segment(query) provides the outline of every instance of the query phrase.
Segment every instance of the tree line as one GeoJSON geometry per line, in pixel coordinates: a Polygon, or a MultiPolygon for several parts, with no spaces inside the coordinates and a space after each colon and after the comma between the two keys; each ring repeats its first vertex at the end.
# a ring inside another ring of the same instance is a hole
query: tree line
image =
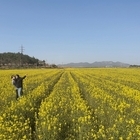
{"type": "Polygon", "coordinates": [[[30,57],[30,56],[25,54],[19,53],[6,52],[4,53],[0,53],[0,67],[3,68],[13,68],[28,67],[26,68],[31,67],[58,67],[54,64],[50,65],[48,64],[46,64],[45,60],[40,60],[34,57],[30,57]]]}
{"type": "Polygon", "coordinates": [[[133,68],[133,67],[136,68],[140,68],[140,65],[131,65],[128,67],[133,68]]]}

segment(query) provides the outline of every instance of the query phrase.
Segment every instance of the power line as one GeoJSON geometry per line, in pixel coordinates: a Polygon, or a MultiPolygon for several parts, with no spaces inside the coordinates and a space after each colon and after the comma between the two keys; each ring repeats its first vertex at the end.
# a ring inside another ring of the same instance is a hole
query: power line
{"type": "Polygon", "coordinates": [[[24,47],[21,45],[20,51],[21,49],[21,53],[22,55],[24,51],[24,47]]]}
{"type": "Polygon", "coordinates": [[[22,66],[22,57],[24,50],[24,48],[21,44],[20,51],[20,66],[22,66]]]}

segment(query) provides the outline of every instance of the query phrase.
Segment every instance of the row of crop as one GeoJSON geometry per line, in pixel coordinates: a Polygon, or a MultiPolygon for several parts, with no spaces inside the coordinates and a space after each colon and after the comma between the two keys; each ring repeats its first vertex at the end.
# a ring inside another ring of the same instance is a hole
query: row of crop
{"type": "Polygon", "coordinates": [[[35,113],[36,115],[38,113],[38,109],[43,99],[49,96],[50,92],[50,88],[54,88],[53,87],[57,82],[61,76],[63,72],[59,71],[54,71],[56,72],[50,72],[50,73],[45,75],[45,72],[43,76],[42,74],[42,79],[44,79],[44,80],[41,84],[36,86],[32,91],[28,91],[29,94],[27,94],[19,99],[20,100],[11,103],[11,106],[4,111],[0,118],[0,139],[22,139],[29,140],[34,139],[35,127],[35,113]]]}
{"type": "Polygon", "coordinates": [[[68,71],[65,71],[65,72],[59,81],[55,86],[54,89],[49,97],[44,100],[41,105],[39,111],[37,118],[36,127],[37,139],[46,140],[53,140],[58,139],[73,140],[73,139],[77,140],[90,139],[90,138],[94,139],[96,136],[96,132],[98,128],[97,123],[96,117],[93,114],[92,110],[90,110],[85,101],[81,97],[80,91],[79,88],[73,79],[68,71]]]}
{"type": "Polygon", "coordinates": [[[14,102],[16,101],[16,97],[15,88],[12,84],[10,76],[14,74],[14,75],[18,73],[21,77],[25,75],[27,76],[23,81],[23,95],[30,94],[30,92],[44,81],[49,78],[49,80],[51,79],[51,75],[53,75],[57,74],[57,70],[6,70],[8,71],[4,70],[6,71],[1,71],[2,75],[3,75],[1,79],[2,82],[0,84],[0,109],[1,107],[0,115],[2,112],[2,110],[4,110],[10,106],[12,102],[14,102]]]}
{"type": "MultiPolygon", "coordinates": [[[[140,102],[140,91],[129,86],[124,83],[128,80],[127,79],[124,75],[125,78],[121,78],[125,80],[123,84],[118,81],[119,82],[114,82],[114,80],[113,75],[117,75],[113,73],[114,74],[109,73],[111,76],[112,74],[112,79],[110,78],[109,80],[107,77],[107,72],[104,72],[104,70],[102,70],[102,77],[97,75],[95,76],[92,72],[88,71],[90,74],[91,75],[83,74],[82,72],[82,78],[84,75],[84,79],[86,75],[86,79],[87,78],[89,82],[90,79],[90,82],[94,83],[94,85],[98,87],[99,84],[101,89],[106,92],[106,93],[111,95],[117,102],[117,103],[122,104],[123,101],[124,106],[121,105],[121,109],[124,113],[124,111],[128,114],[130,111],[131,113],[131,117],[134,117],[135,115],[135,120],[139,121],[138,120],[140,112],[139,108],[140,102]],[[126,107],[128,109],[125,109],[125,105],[126,107]],[[128,107],[129,106],[131,107],[128,107]]],[[[130,70],[128,74],[127,72],[127,77],[131,77],[131,73],[130,70]]],[[[118,68],[118,77],[123,77],[122,76],[122,75],[120,76],[120,72],[118,68]]],[[[116,110],[116,106],[118,105],[114,105],[114,109],[116,110]]],[[[133,73],[137,78],[138,79],[140,78],[138,77],[137,77],[135,73],[133,73]]],[[[136,83],[135,82],[135,79],[134,82],[132,80],[132,84],[136,83]]]]}
{"type": "Polygon", "coordinates": [[[56,72],[54,71],[50,71],[46,70],[48,71],[31,70],[2,70],[0,71],[2,75],[1,77],[0,90],[0,106],[1,110],[0,115],[3,109],[4,111],[5,109],[5,108],[9,107],[14,100],[14,103],[16,99],[15,88],[12,84],[11,79],[11,75],[19,74],[21,77],[25,75],[27,75],[27,78],[24,79],[24,95],[28,94],[31,91],[37,86],[42,83],[45,77],[43,78],[42,79],[42,75],[48,75],[53,72],[54,73],[56,72]]]}
{"type": "MultiPolygon", "coordinates": [[[[137,108],[140,104],[140,91],[136,89],[134,89],[126,85],[125,86],[125,81],[124,84],[122,84],[118,81],[119,82],[113,82],[115,81],[110,78],[111,79],[107,79],[105,75],[103,75],[104,74],[104,70],[102,70],[102,74],[103,76],[97,75],[98,74],[94,75],[93,75],[92,71],[90,74],[83,74],[82,72],[81,76],[84,78],[88,79],[88,82],[90,79],[90,82],[94,83],[94,85],[98,87],[98,85],[100,85],[100,89],[104,90],[105,91],[109,94],[111,94],[111,96],[115,96],[113,97],[120,100],[121,103],[121,98],[127,102],[127,103],[132,105],[133,107],[134,108],[139,109],[137,108]]],[[[119,73],[118,75],[118,77],[120,77],[119,73]]],[[[133,85],[133,80],[132,83],[133,85]]],[[[117,71],[119,72],[119,70],[117,71]]],[[[89,70],[88,72],[90,72],[89,70]]],[[[129,78],[129,75],[128,76],[129,78]]]]}
{"type": "MultiPolygon", "coordinates": [[[[90,72],[88,69],[88,74],[85,73],[87,73],[86,69],[85,71],[81,71],[77,70],[79,71],[72,71],[71,73],[76,82],[79,83],[79,86],[83,95],[83,96],[90,106],[95,110],[95,114],[97,115],[98,119],[99,126],[103,126],[102,128],[104,133],[103,134],[106,138],[107,139],[117,139],[121,138],[128,139],[138,139],[140,135],[140,127],[139,122],[140,124],[139,117],[139,110],[135,111],[135,115],[133,111],[133,106],[131,106],[131,102],[127,103],[125,99],[124,99],[116,92],[115,94],[118,94],[118,96],[114,96],[115,87],[114,88],[114,90],[110,82],[104,81],[104,76],[101,80],[91,74],[91,76],[90,77],[90,72]],[[109,88],[112,88],[110,91],[109,88]]],[[[113,82],[114,86],[115,86],[115,85],[113,82]]],[[[129,91],[130,90],[126,91],[129,92],[129,91]]],[[[125,96],[127,96],[126,93],[125,96]]],[[[102,73],[104,72],[103,70],[102,73]]],[[[100,75],[99,76],[101,79],[100,75]]],[[[132,104],[134,103],[133,101],[132,104]]]]}
{"type": "MultiPolygon", "coordinates": [[[[82,139],[139,139],[140,135],[139,106],[139,102],[134,93],[134,98],[131,96],[133,89],[129,88],[125,88],[125,95],[122,87],[128,87],[118,81],[115,85],[114,80],[111,80],[111,74],[114,79],[116,70],[112,73],[106,73],[108,72],[101,69],[99,73],[97,69],[85,70],[74,69],[66,71],[62,76],[62,72],[59,71],[51,72],[45,75],[38,74],[38,73],[31,74],[30,81],[28,78],[25,82],[25,95],[19,101],[15,102],[10,102],[9,109],[6,109],[0,117],[0,139],[42,139],[50,139],[64,139],[68,140],[73,139],[77,140],[82,139]],[[40,106],[39,113],[38,111],[39,105],[40,106]],[[43,99],[42,105],[40,104],[43,99]],[[116,90],[118,86],[119,90],[116,90]],[[33,77],[34,74],[37,75],[33,77]],[[41,78],[36,78],[39,76],[41,78]],[[134,106],[132,105],[137,104],[134,106]]],[[[118,70],[118,76],[127,81],[127,77],[120,75],[123,71],[119,72],[118,70]]],[[[3,87],[5,91],[5,87],[3,87]]]]}

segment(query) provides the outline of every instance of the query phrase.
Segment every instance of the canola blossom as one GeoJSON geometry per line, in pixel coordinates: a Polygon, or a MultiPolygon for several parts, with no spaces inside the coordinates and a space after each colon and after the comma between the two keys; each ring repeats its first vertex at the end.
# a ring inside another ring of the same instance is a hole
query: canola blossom
{"type": "Polygon", "coordinates": [[[1,75],[0,92],[0,139],[23,140],[69,140],[97,140],[101,139],[106,140],[140,140],[140,73],[140,69],[123,68],[125,69],[117,68],[69,68],[65,69],[48,69],[4,70],[0,70],[1,75]],[[23,82],[24,87],[23,94],[17,102],[16,95],[14,87],[11,82],[10,76],[14,74],[18,74],[22,76],[27,75],[23,82]]]}

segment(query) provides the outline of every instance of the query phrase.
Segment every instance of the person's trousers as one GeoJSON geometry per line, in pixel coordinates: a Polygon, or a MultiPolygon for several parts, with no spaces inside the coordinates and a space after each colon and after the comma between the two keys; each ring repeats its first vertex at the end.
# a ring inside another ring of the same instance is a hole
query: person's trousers
{"type": "Polygon", "coordinates": [[[22,88],[16,88],[16,99],[19,98],[22,94],[22,88]]]}

